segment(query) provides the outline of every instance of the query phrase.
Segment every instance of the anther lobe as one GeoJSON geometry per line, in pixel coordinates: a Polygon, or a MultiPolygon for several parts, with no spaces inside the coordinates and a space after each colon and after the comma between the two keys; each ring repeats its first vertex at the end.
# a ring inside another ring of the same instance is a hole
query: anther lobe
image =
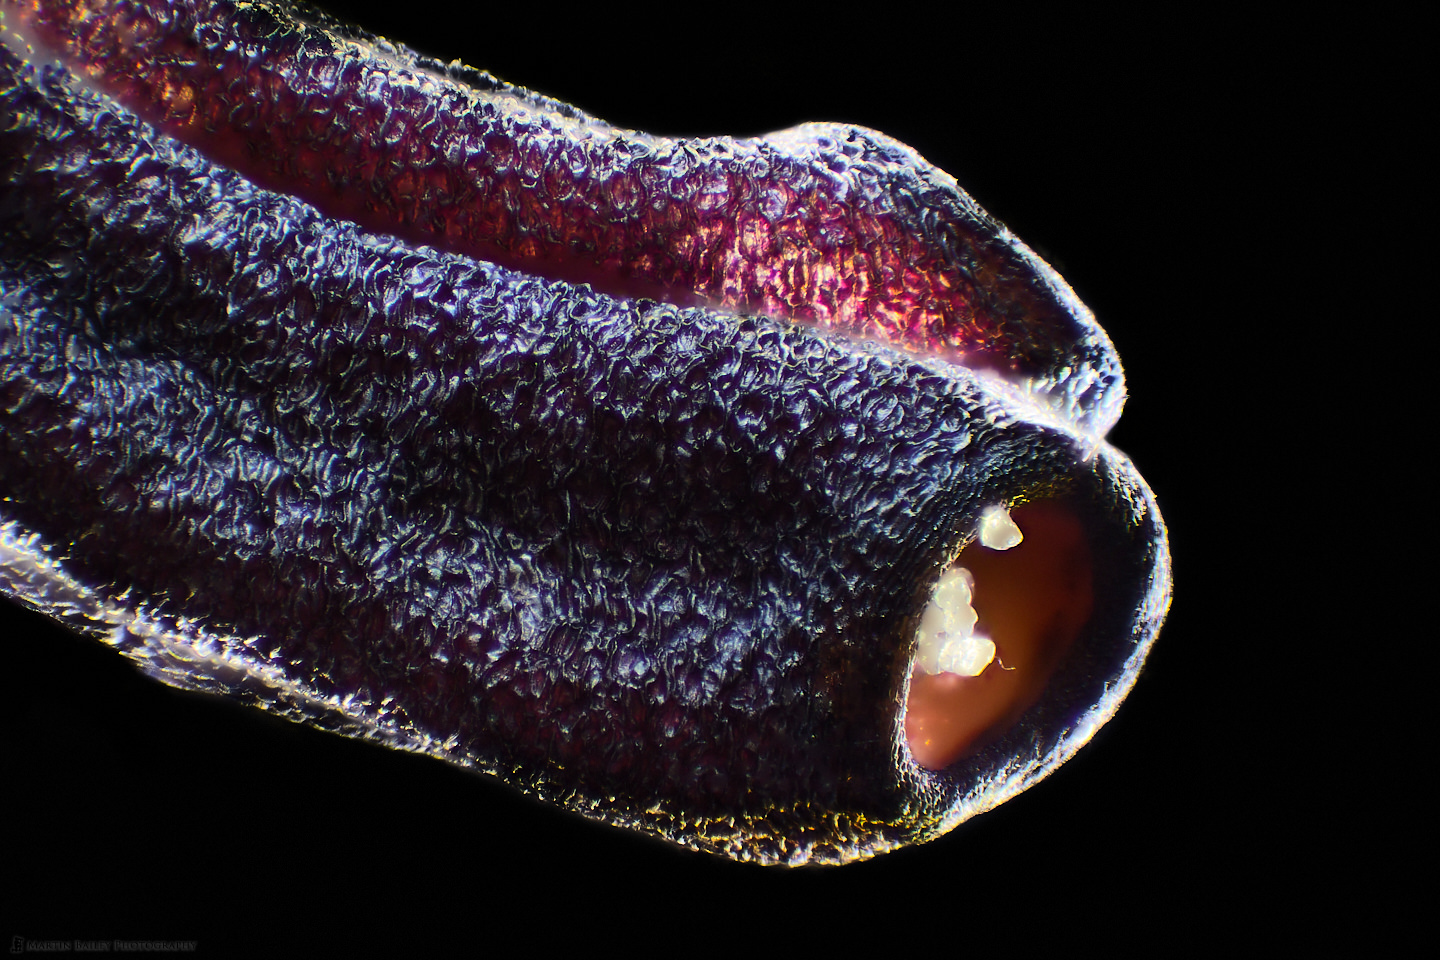
{"type": "MultiPolygon", "coordinates": [[[[471,258],[499,243],[512,265],[547,259],[538,210],[564,207],[555,241],[572,253],[591,219],[609,217],[621,279],[668,285],[706,259],[683,239],[707,214],[703,181],[673,168],[698,148],[674,145],[662,177],[642,155],[567,179],[534,160],[539,128],[585,117],[552,107],[519,139],[491,138],[477,155],[416,60],[392,49],[361,83],[352,41],[261,5],[81,7],[44,3],[20,19],[71,64],[56,66],[12,32],[0,50],[0,576],[0,590],[109,641],[167,683],[218,692],[488,772],[586,813],[743,859],[844,861],[937,833],[988,777],[997,789],[1046,772],[1116,675],[1129,684],[1159,619],[1134,616],[1164,564],[1163,532],[1141,480],[1088,432],[1034,422],[973,372],[773,319],[615,296],[471,258]],[[963,770],[916,771],[897,738],[914,637],[927,588],[992,505],[1042,493],[1074,502],[1117,586],[1097,602],[1093,642],[1085,636],[1055,700],[963,770]],[[595,192],[615,178],[656,191],[633,221],[595,192]],[[414,110],[372,111],[365,90],[395,87],[420,96],[414,110]],[[285,168],[256,169],[263,130],[280,131],[285,168]],[[93,83],[131,108],[81,85],[77,65],[102,53],[113,62],[93,83]],[[665,219],[669,252],[648,262],[633,246],[665,219]],[[444,171],[456,155],[492,168],[464,188],[444,171]],[[356,140],[334,118],[344,108],[382,124],[356,140]],[[507,198],[493,206],[455,199],[478,184],[507,198]],[[495,220],[478,241],[457,207],[495,220]],[[1049,757],[1020,770],[1007,756],[1049,757]]],[[[577,139],[588,150],[660,150],[646,137],[577,139]]],[[[819,193],[776,214],[776,225],[827,215],[819,193]]],[[[795,266],[757,247],[790,297],[795,266]]],[[[869,195],[903,205],[894,182],[869,195]]],[[[766,146],[747,155],[783,167],[766,146]]]]}
{"type": "Polygon", "coordinates": [[[618,130],[563,105],[472,71],[448,68],[364,34],[326,32],[313,13],[226,0],[155,1],[99,8],[43,0],[21,6],[16,17],[37,40],[160,128],[267,186],[303,197],[326,211],[376,229],[611,292],[775,314],[1021,379],[1065,415],[1102,434],[1117,417],[1125,393],[1120,365],[1103,331],[1060,279],[944,175],[901,144],[861,127],[813,123],[765,138],[673,140],[618,130]]]}

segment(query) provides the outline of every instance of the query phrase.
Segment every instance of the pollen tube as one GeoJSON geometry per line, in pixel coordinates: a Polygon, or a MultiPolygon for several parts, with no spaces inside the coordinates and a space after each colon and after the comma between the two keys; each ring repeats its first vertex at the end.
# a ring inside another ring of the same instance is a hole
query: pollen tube
{"type": "Polygon", "coordinates": [[[1072,511],[1059,502],[1045,501],[1019,506],[1011,517],[1024,539],[1003,551],[985,546],[986,536],[967,546],[942,576],[922,618],[904,720],[905,737],[915,762],[926,769],[941,769],[969,755],[1006,732],[1039,699],[1049,679],[1090,618],[1093,606],[1092,560],[1082,524],[1072,511]],[[973,676],[945,668],[965,660],[957,656],[945,662],[934,656],[934,626],[943,616],[948,623],[959,623],[965,639],[941,638],[968,650],[981,641],[994,644],[993,657],[973,676]],[[961,599],[973,609],[976,622],[970,627],[961,599]],[[969,590],[958,590],[957,581],[969,590]]]}

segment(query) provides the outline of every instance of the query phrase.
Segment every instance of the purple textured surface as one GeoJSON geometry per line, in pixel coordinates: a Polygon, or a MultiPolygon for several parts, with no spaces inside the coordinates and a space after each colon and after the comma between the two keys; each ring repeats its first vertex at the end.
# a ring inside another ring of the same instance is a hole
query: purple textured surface
{"type": "Polygon", "coordinates": [[[932,831],[960,792],[1015,751],[1049,750],[1129,657],[1133,609],[1143,595],[1158,530],[1130,518],[1105,458],[1087,466],[1079,437],[1023,421],[965,371],[917,362],[780,323],[613,299],[365,233],[214,166],[52,76],[41,82],[7,54],[5,153],[5,197],[4,482],[11,515],[61,550],[72,574],[160,615],[201,621],[233,639],[253,664],[272,667],[400,744],[445,754],[597,815],[644,825],[685,842],[766,858],[836,858],[932,831]],[[926,586],[985,505],[1056,485],[1088,502],[1115,573],[1095,638],[1056,701],[987,757],[942,783],[918,784],[897,759],[893,726],[911,638],[926,586]]]}
{"type": "Polygon", "coordinates": [[[760,138],[665,138],[616,129],[575,109],[459,65],[439,63],[306,10],[275,3],[238,5],[228,0],[175,0],[92,7],[45,1],[17,6],[14,23],[142,117],[265,186],[303,197],[331,216],[548,276],[593,283],[604,291],[776,315],[1023,379],[1061,413],[1102,435],[1118,418],[1125,394],[1121,363],[1104,331],[1059,277],[943,173],[905,145],[854,124],[810,123],[760,138]]]}

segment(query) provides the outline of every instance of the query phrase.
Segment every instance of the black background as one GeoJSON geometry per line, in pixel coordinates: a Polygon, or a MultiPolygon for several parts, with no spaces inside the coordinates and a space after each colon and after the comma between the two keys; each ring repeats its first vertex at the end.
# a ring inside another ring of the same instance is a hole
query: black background
{"type": "Polygon", "coordinates": [[[1176,585],[1172,615],[1133,695],[1095,741],[1047,782],[934,843],[839,869],[764,870],[677,850],[552,811],[481,778],[430,761],[337,738],[151,683],[99,644],[74,638],[19,610],[2,608],[5,725],[4,936],[200,938],[203,951],[332,952],[352,939],[401,947],[442,939],[477,955],[506,949],[507,931],[542,951],[576,944],[675,953],[864,945],[879,935],[894,949],[933,944],[950,949],[1128,942],[1150,947],[1233,939],[1291,941],[1337,920],[1317,912],[1354,879],[1349,864],[1375,852],[1363,817],[1341,817],[1308,773],[1317,739],[1328,754],[1351,749],[1350,727],[1310,711],[1295,653],[1315,638],[1291,613],[1308,578],[1290,534],[1309,505],[1275,495],[1290,460],[1305,456],[1304,397],[1286,377],[1328,320],[1296,292],[1321,280],[1295,272],[1293,248],[1322,241],[1310,193],[1380,124],[1350,80],[1361,38],[1341,25],[1167,14],[1165,19],[960,9],[932,18],[881,5],[861,13],[777,4],[565,13],[537,4],[445,16],[410,3],[371,9],[330,4],[380,33],[566,100],[609,122],[661,134],[759,134],[809,120],[856,121],[911,144],[1056,265],[1111,334],[1126,365],[1131,399],[1110,441],[1131,455],[1155,491],[1171,529],[1176,585]]]}

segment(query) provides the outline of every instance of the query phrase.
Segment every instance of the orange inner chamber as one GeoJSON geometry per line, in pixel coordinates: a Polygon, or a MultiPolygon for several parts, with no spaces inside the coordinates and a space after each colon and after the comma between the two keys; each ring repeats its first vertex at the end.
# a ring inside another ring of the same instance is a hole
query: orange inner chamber
{"type": "Polygon", "coordinates": [[[995,659],[976,677],[943,672],[931,675],[916,667],[912,676],[905,716],[905,738],[918,765],[938,770],[970,754],[1007,731],[1040,696],[1054,670],[1091,616],[1093,606],[1092,561],[1081,523],[1071,510],[1053,500],[1018,506],[1010,515],[1023,534],[1023,542],[1005,551],[989,549],[976,541],[965,548],[954,564],[970,571],[974,581],[972,605],[979,619],[975,630],[995,643],[995,659]]]}

